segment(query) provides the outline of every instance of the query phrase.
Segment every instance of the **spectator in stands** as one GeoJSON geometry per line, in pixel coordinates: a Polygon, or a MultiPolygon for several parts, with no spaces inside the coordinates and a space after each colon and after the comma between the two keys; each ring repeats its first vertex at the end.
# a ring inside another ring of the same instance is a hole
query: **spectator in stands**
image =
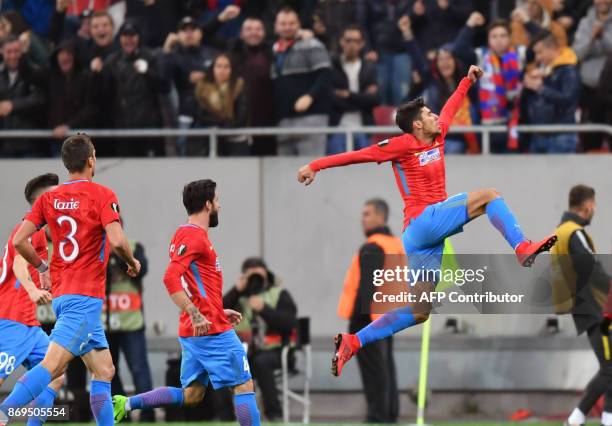
{"type": "Polygon", "coordinates": [[[64,41],[59,45],[50,58],[50,64],[46,87],[47,111],[46,117],[48,126],[53,129],[53,136],[55,140],[50,151],[52,156],[59,156],[61,144],[70,129],[88,128],[92,125],[97,109],[93,102],[91,80],[87,71],[81,66],[73,41],[64,41]]]}
{"type": "Polygon", "coordinates": [[[79,52],[81,63],[88,66],[91,72],[100,72],[103,66],[104,61],[116,48],[113,37],[114,25],[111,15],[106,12],[94,12],[90,19],[90,29],[91,39],[85,39],[79,36],[77,38],[76,44],[79,52]]]}
{"type": "MultiPolygon", "coordinates": [[[[274,100],[280,128],[305,127],[323,127],[327,125],[330,108],[330,58],[323,44],[315,38],[298,38],[301,23],[295,10],[288,8],[282,8],[277,15],[275,26],[279,38],[273,47],[274,59],[272,74],[274,85],[274,100]]],[[[278,152],[283,155],[299,155],[322,156],[325,152],[326,135],[312,135],[290,136],[284,135],[278,137],[278,152]]]]}
{"type": "MultiPolygon", "coordinates": [[[[244,81],[245,96],[247,104],[248,127],[273,127],[275,123],[273,93],[273,85],[270,73],[272,62],[272,49],[266,41],[266,33],[263,21],[258,18],[249,17],[244,20],[241,30],[240,37],[229,49],[231,53],[233,63],[236,67],[238,73],[244,81]]],[[[272,136],[253,136],[252,155],[276,155],[276,138],[272,136]]]]}
{"type": "MultiPolygon", "coordinates": [[[[173,83],[178,95],[178,128],[191,128],[198,113],[198,107],[195,95],[196,84],[205,78],[205,72],[210,66],[217,50],[203,43],[203,32],[191,17],[183,17],[178,26],[178,32],[169,34],[163,46],[164,58],[164,78],[173,83]]],[[[189,143],[189,154],[208,155],[208,145],[201,143],[199,147],[189,143]]],[[[188,154],[188,143],[183,137],[177,141],[177,147],[178,155],[183,156],[188,154]]]]}
{"type": "Polygon", "coordinates": [[[557,22],[565,29],[570,43],[573,43],[574,34],[577,28],[579,22],[586,14],[593,0],[553,0],[554,10],[553,18],[557,22]]]}
{"type": "MultiPolygon", "coordinates": [[[[529,124],[575,124],[575,115],[578,103],[580,87],[580,79],[578,73],[576,55],[570,47],[561,47],[556,37],[551,32],[544,32],[532,42],[538,68],[528,71],[524,80],[526,113],[529,124]]],[[[531,136],[531,152],[538,153],[572,153],[576,151],[577,137],[575,133],[536,133],[531,136]]]]}
{"type": "Polygon", "coordinates": [[[473,49],[473,40],[476,28],[485,25],[485,18],[478,12],[474,12],[470,16],[451,49],[467,64],[478,64],[484,72],[478,86],[479,110],[482,124],[501,125],[506,125],[510,127],[509,134],[501,133],[491,133],[491,152],[496,153],[504,153],[518,149],[518,143],[515,127],[518,123],[518,102],[520,91],[520,76],[524,65],[525,47],[521,46],[514,48],[511,44],[509,27],[506,21],[495,21],[489,25],[487,32],[488,38],[488,46],[473,49]]]}
{"type": "MultiPolygon", "coordinates": [[[[389,268],[399,255],[404,252],[401,240],[393,236],[387,224],[389,213],[388,203],[381,199],[372,199],[365,203],[362,213],[362,229],[367,239],[353,259],[345,276],[344,287],[338,305],[338,315],[349,322],[349,333],[354,333],[366,326],[385,312],[372,307],[374,288],[372,281],[374,271],[389,268]]],[[[365,423],[397,423],[399,411],[399,399],[395,363],[393,357],[393,337],[391,336],[370,345],[363,347],[357,355],[358,364],[361,375],[367,408],[365,423]]]]}
{"type": "Polygon", "coordinates": [[[324,43],[329,51],[336,55],[339,53],[339,48],[338,41],[342,36],[343,30],[357,22],[357,7],[360,3],[359,0],[320,0],[313,16],[313,29],[317,38],[324,43]]]}
{"type": "Polygon", "coordinates": [[[473,0],[416,0],[413,6],[411,15],[413,30],[416,38],[421,48],[428,53],[436,50],[446,43],[453,41],[474,8],[473,0]]]}
{"type": "MultiPolygon", "coordinates": [[[[2,47],[3,66],[0,72],[0,129],[8,130],[29,129],[35,129],[43,125],[42,114],[44,108],[45,98],[42,77],[39,70],[29,63],[23,55],[21,41],[13,35],[8,35],[2,47]]],[[[1,155],[5,157],[28,157],[41,156],[44,151],[36,142],[25,139],[4,139],[2,143],[1,155]]]]}
{"type": "MultiPolygon", "coordinates": [[[[90,19],[90,29],[91,39],[85,39],[78,35],[75,39],[80,62],[92,73],[93,91],[93,95],[94,101],[98,108],[94,127],[108,128],[113,126],[111,98],[104,89],[102,71],[104,62],[109,55],[118,49],[113,37],[114,24],[110,14],[103,11],[93,13],[90,19]]],[[[100,144],[97,150],[98,156],[110,156],[116,154],[113,144],[100,144]]]]}
{"type": "MultiPolygon", "coordinates": [[[[414,38],[411,25],[411,20],[407,15],[400,19],[398,24],[413,62],[416,75],[414,97],[418,94],[424,97],[426,102],[434,112],[439,113],[450,96],[455,90],[466,71],[464,66],[453,51],[451,44],[445,44],[434,52],[433,60],[431,66],[423,54],[419,45],[414,38]]],[[[449,134],[446,138],[444,149],[446,154],[453,153],[479,153],[479,148],[476,135],[470,133],[462,135],[449,134]]],[[[465,98],[464,103],[454,117],[451,125],[461,125],[465,126],[474,124],[474,119],[477,115],[477,98],[474,91],[470,91],[469,96],[465,98]]]]}
{"type": "MultiPolygon", "coordinates": [[[[607,56],[612,54],[612,0],[593,0],[593,6],[589,10],[587,14],[580,22],[575,35],[573,46],[580,62],[580,72],[582,83],[582,95],[581,102],[583,122],[589,122],[602,123],[605,117],[604,113],[605,109],[604,101],[598,88],[599,83],[607,56]]],[[[601,134],[591,134],[583,138],[583,148],[587,151],[601,147],[602,139],[601,134]]]]}
{"type": "MultiPolygon", "coordinates": [[[[159,100],[161,95],[169,92],[169,86],[161,77],[158,56],[148,49],[140,46],[140,28],[130,21],[126,21],[120,29],[119,34],[120,50],[111,54],[105,61],[102,72],[104,91],[110,99],[107,103],[111,108],[112,123],[115,128],[159,128],[163,125],[159,100]]],[[[124,139],[117,143],[115,154],[122,157],[129,156],[159,156],[164,154],[163,140],[158,138],[136,139],[124,139]]]]}
{"type": "Polygon", "coordinates": [[[260,258],[248,258],[243,262],[241,270],[242,274],[234,287],[223,298],[224,307],[238,311],[242,313],[242,320],[236,327],[236,331],[242,341],[247,342],[249,346],[248,353],[251,372],[260,389],[264,405],[264,412],[269,421],[281,420],[282,411],[278,395],[274,372],[281,368],[280,348],[285,345],[291,345],[294,340],[294,331],[297,320],[297,308],[289,292],[281,287],[278,279],[268,268],[265,262],[260,258]]]}
{"type": "MultiPolygon", "coordinates": [[[[341,53],[332,60],[332,85],[333,89],[332,106],[332,112],[330,116],[330,126],[356,127],[374,124],[373,108],[379,104],[379,99],[376,68],[376,64],[363,58],[362,50],[365,45],[365,39],[362,28],[355,26],[348,26],[342,33],[339,42],[341,53]]],[[[332,154],[343,152],[347,149],[345,134],[335,134],[328,140],[327,153],[332,154]]],[[[368,146],[371,142],[367,134],[354,134],[354,140],[355,150],[368,146]]]]}
{"type": "MultiPolygon", "coordinates": [[[[123,353],[132,377],[136,395],[152,389],[152,380],[148,357],[145,329],[142,294],[143,290],[142,281],[148,270],[148,261],[142,244],[135,241],[130,241],[130,245],[135,257],[141,263],[141,270],[139,276],[135,278],[128,276],[124,267],[124,262],[114,253],[110,255],[107,271],[106,306],[105,310],[109,315],[105,316],[105,326],[108,339],[109,349],[115,365],[116,371],[111,383],[112,394],[126,394],[121,378],[119,367],[120,354],[123,353]]],[[[155,416],[153,410],[143,410],[139,421],[154,422],[155,416]]]]}
{"type": "MultiPolygon", "coordinates": [[[[403,16],[409,14],[411,1],[407,0],[363,0],[363,4],[358,10],[358,22],[365,32],[369,52],[366,54],[365,58],[378,63],[378,69],[379,91],[383,105],[398,105],[408,94],[411,82],[411,65],[410,58],[405,50],[401,35],[396,23],[403,16]]],[[[415,7],[424,7],[421,1],[415,2],[415,7]]]]}
{"type": "Polygon", "coordinates": [[[555,37],[559,46],[562,47],[568,46],[566,30],[561,24],[553,20],[553,0],[518,0],[519,6],[512,12],[511,29],[511,41],[513,45],[528,46],[537,36],[541,31],[546,30],[550,31],[555,37]]]}
{"type": "MultiPolygon", "coordinates": [[[[222,53],[215,57],[204,79],[199,81],[196,86],[196,97],[200,107],[196,121],[199,127],[210,127],[233,128],[244,127],[247,122],[247,107],[245,95],[244,81],[233,68],[229,55],[222,53]]],[[[226,136],[219,139],[218,153],[223,156],[246,156],[250,154],[250,146],[246,135],[226,136]]]]}
{"type": "Polygon", "coordinates": [[[42,38],[31,30],[22,17],[17,11],[8,11],[0,14],[0,42],[6,39],[9,35],[13,35],[21,40],[23,53],[27,55],[29,62],[40,67],[46,66],[49,52],[42,38]]]}

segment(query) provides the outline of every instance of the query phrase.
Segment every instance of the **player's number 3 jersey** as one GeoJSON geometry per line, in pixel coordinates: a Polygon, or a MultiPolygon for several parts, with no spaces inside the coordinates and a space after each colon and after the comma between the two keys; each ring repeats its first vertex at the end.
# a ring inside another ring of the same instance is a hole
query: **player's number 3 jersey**
{"type": "MultiPolygon", "coordinates": [[[[164,282],[170,295],[182,290],[186,293],[192,302],[211,324],[208,334],[219,334],[232,328],[223,310],[222,287],[222,271],[220,262],[216,252],[208,237],[207,231],[193,224],[185,224],[178,228],[171,242],[169,250],[170,262],[164,278],[164,282]]],[[[179,337],[192,337],[194,332],[190,317],[186,312],[182,312],[180,317],[179,330],[179,337]]]]}
{"type": "Polygon", "coordinates": [[[115,194],[110,189],[87,180],[66,181],[54,190],[45,193],[39,198],[26,218],[39,228],[47,224],[50,228],[53,245],[53,254],[50,269],[52,281],[52,295],[56,297],[66,294],[84,295],[103,299],[105,295],[106,269],[110,251],[105,232],[105,226],[120,219],[118,202],[115,194]]]}

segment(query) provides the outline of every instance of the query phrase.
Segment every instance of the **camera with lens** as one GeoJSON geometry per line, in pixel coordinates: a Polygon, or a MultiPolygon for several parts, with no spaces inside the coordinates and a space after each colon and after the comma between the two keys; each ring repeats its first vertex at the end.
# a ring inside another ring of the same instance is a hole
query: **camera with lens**
{"type": "Polygon", "coordinates": [[[248,277],[244,293],[248,297],[258,295],[264,292],[266,288],[266,278],[261,274],[257,273],[253,273],[248,277]]]}

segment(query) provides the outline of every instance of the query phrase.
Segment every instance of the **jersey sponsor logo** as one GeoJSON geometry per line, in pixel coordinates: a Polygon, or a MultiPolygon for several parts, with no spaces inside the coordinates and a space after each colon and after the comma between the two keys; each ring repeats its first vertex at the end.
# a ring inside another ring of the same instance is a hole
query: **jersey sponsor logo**
{"type": "Polygon", "coordinates": [[[418,155],[419,157],[419,162],[420,166],[424,166],[430,163],[437,161],[441,159],[441,156],[439,148],[436,148],[423,152],[418,155]]]}
{"type": "Polygon", "coordinates": [[[116,213],[120,213],[120,208],[118,204],[114,202],[111,205],[112,210],[116,212],[116,213]]]}
{"type": "Polygon", "coordinates": [[[79,209],[80,201],[72,199],[69,201],[64,201],[56,199],[54,199],[53,205],[56,210],[75,210],[79,209]]]}

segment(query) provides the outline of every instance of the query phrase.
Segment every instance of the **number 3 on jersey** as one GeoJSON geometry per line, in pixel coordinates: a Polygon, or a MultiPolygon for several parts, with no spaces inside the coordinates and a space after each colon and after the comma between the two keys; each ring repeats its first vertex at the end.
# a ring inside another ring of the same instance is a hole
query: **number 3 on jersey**
{"type": "Polygon", "coordinates": [[[59,253],[62,259],[67,262],[71,262],[75,260],[79,253],[79,247],[78,243],[74,238],[77,232],[78,228],[77,222],[72,218],[65,215],[58,218],[57,222],[60,228],[65,221],[70,225],[70,230],[64,241],[60,242],[59,247],[59,253]],[[66,245],[68,244],[72,245],[72,249],[69,255],[66,254],[66,245]]]}

